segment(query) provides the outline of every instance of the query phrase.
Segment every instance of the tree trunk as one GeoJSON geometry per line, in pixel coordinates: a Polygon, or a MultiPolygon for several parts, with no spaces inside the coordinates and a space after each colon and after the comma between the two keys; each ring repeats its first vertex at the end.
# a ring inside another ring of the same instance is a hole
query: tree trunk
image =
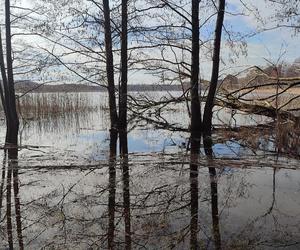
{"type": "Polygon", "coordinates": [[[3,80],[2,79],[2,84],[0,84],[0,94],[1,102],[4,112],[6,118],[7,116],[6,105],[5,101],[4,88],[4,81],[6,77],[4,61],[4,57],[2,41],[1,26],[0,29],[0,68],[1,76],[3,80]]]}
{"type": "Polygon", "coordinates": [[[124,208],[125,230],[125,249],[131,249],[131,220],[130,197],[130,188],[129,175],[128,152],[127,125],[127,95],[128,73],[128,0],[122,0],[122,20],[121,43],[121,83],[119,95],[119,130],[120,146],[121,162],[123,177],[123,196],[124,208]]]}
{"type": "Polygon", "coordinates": [[[8,114],[7,109],[9,106],[9,104],[7,98],[9,96],[8,91],[8,86],[6,72],[4,56],[4,53],[2,39],[2,35],[1,26],[0,29],[0,65],[2,81],[1,92],[1,100],[5,115],[7,121],[8,114]]]}
{"type": "Polygon", "coordinates": [[[193,0],[192,3],[192,55],[191,78],[191,91],[190,89],[191,95],[191,134],[192,144],[191,148],[192,152],[197,153],[199,149],[201,134],[201,112],[199,96],[199,0],[193,0]]]}
{"type": "Polygon", "coordinates": [[[114,74],[114,64],[112,46],[112,42],[110,13],[109,0],[103,0],[104,25],[105,35],[106,62],[107,78],[108,83],[109,105],[110,113],[111,129],[113,130],[117,130],[118,128],[118,117],[116,105],[115,89],[114,74]]]}
{"type": "Polygon", "coordinates": [[[128,24],[128,0],[122,0],[122,20],[121,43],[121,83],[119,97],[119,122],[120,144],[120,151],[121,155],[128,154],[127,135],[127,94],[128,72],[128,32],[127,28],[128,24]]]}
{"type": "Polygon", "coordinates": [[[119,100],[119,116],[120,130],[126,132],[127,130],[127,93],[128,71],[128,34],[127,26],[128,18],[128,1],[126,0],[122,0],[122,21],[121,42],[121,82],[119,100]]]}
{"type": "Polygon", "coordinates": [[[5,69],[5,63],[3,49],[2,38],[0,35],[0,54],[1,74],[3,82],[3,90],[1,87],[1,97],[6,119],[7,130],[6,135],[6,144],[17,145],[18,140],[19,120],[16,108],[16,101],[14,85],[13,65],[12,54],[11,32],[10,11],[10,0],[5,0],[5,28],[6,36],[5,34],[6,40],[6,57],[7,69],[5,69]]]}
{"type": "MultiPolygon", "coordinates": [[[[210,135],[211,137],[212,121],[212,117],[214,104],[214,100],[218,83],[219,71],[220,52],[221,46],[222,29],[223,25],[225,6],[225,0],[219,0],[218,16],[217,17],[215,33],[214,47],[213,56],[213,63],[211,79],[210,86],[205,107],[204,111],[203,120],[203,128],[204,144],[208,142],[208,147],[210,146],[211,142],[210,135]]],[[[206,145],[203,146],[206,148],[206,145]]]]}
{"type": "Polygon", "coordinates": [[[191,215],[190,230],[191,234],[190,239],[190,243],[191,249],[197,249],[198,242],[197,238],[198,230],[198,167],[197,163],[199,155],[200,150],[201,130],[201,112],[199,96],[199,30],[199,0],[193,0],[192,3],[192,58],[190,92],[191,92],[191,148],[190,171],[191,205],[191,215]]]}

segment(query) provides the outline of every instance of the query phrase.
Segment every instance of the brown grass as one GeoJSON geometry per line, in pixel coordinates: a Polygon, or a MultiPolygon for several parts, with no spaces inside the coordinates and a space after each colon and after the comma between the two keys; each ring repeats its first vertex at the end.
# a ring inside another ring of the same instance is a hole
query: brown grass
{"type": "MultiPolygon", "coordinates": [[[[21,117],[28,119],[37,119],[49,116],[56,116],[65,114],[90,112],[92,111],[96,111],[102,107],[93,105],[89,99],[85,96],[80,95],[79,93],[70,95],[62,93],[39,93],[25,96],[17,100],[17,105],[18,111],[21,117]]],[[[105,109],[105,107],[102,108],[105,109]]]]}

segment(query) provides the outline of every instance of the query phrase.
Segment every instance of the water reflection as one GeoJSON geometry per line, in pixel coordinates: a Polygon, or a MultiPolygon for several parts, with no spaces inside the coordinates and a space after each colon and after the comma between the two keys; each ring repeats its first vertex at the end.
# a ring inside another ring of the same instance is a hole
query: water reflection
{"type": "Polygon", "coordinates": [[[195,250],[199,249],[198,244],[198,214],[199,204],[198,197],[199,199],[198,190],[198,162],[200,150],[200,139],[199,135],[198,138],[194,137],[193,133],[191,133],[191,146],[190,167],[190,201],[191,199],[190,206],[190,218],[191,216],[190,223],[190,249],[195,250]]]}
{"type": "Polygon", "coordinates": [[[199,204],[198,197],[198,165],[194,163],[190,163],[190,200],[191,198],[190,207],[190,217],[191,215],[190,224],[190,235],[191,233],[190,239],[190,243],[191,249],[195,250],[198,249],[198,208],[199,204]]]}
{"type": "Polygon", "coordinates": [[[15,147],[10,147],[12,148],[5,149],[3,159],[2,174],[0,190],[0,220],[4,221],[6,215],[6,224],[7,240],[9,249],[14,249],[15,237],[16,236],[18,244],[18,249],[24,249],[22,226],[21,212],[19,192],[19,181],[18,158],[18,149],[15,147]],[[6,214],[3,214],[3,206],[4,192],[6,191],[6,214]],[[15,218],[16,232],[14,232],[13,223],[13,217],[15,218]],[[6,180],[6,190],[3,188],[6,180]],[[14,196],[14,202],[12,201],[14,196]],[[14,213],[13,210],[13,205],[14,207],[14,213]]]}
{"type": "Polygon", "coordinates": [[[125,249],[127,250],[131,249],[131,219],[130,198],[130,178],[128,154],[128,140],[127,133],[121,130],[120,135],[120,150],[121,166],[122,170],[123,192],[123,201],[124,211],[123,209],[125,224],[125,249]]]}
{"type": "Polygon", "coordinates": [[[115,245],[114,241],[115,235],[115,221],[116,193],[116,165],[117,143],[117,133],[116,133],[112,131],[110,134],[110,142],[109,149],[110,147],[109,166],[109,184],[108,182],[109,190],[108,211],[108,216],[109,220],[108,225],[108,249],[114,249],[115,245]]]}
{"type": "Polygon", "coordinates": [[[221,246],[221,238],[219,221],[219,217],[218,200],[218,179],[216,171],[216,168],[210,167],[212,168],[209,168],[210,179],[211,197],[211,207],[212,221],[213,227],[212,225],[213,231],[214,240],[215,248],[217,250],[222,249],[221,246]]]}
{"type": "MultiPolygon", "coordinates": [[[[45,163],[46,159],[52,158],[47,163],[50,165],[54,158],[48,155],[55,156],[55,160],[58,165],[66,161],[78,163],[79,158],[84,162],[87,160],[98,160],[103,154],[100,140],[103,141],[110,137],[107,129],[109,126],[108,111],[105,106],[107,99],[106,93],[71,93],[67,94],[51,93],[37,93],[27,95],[21,98],[22,114],[23,119],[21,123],[20,146],[28,147],[26,146],[45,147],[41,151],[46,152],[41,157],[36,159],[36,164],[45,163]]],[[[129,143],[129,152],[180,152],[190,134],[184,132],[171,132],[164,129],[159,130],[154,128],[149,124],[139,123],[134,117],[130,117],[130,121],[129,128],[135,128],[131,132],[128,138],[129,143]],[[138,126],[142,125],[142,129],[138,126]]],[[[162,115],[164,119],[175,125],[179,125],[187,128],[189,120],[187,116],[185,104],[177,103],[170,109],[166,108],[162,115]]],[[[262,123],[269,121],[260,116],[241,115],[237,117],[237,126],[262,123]]],[[[214,124],[224,125],[230,123],[228,110],[223,109],[215,113],[214,124]]],[[[36,152],[28,151],[20,151],[21,158],[31,161],[36,156],[36,152]]],[[[165,92],[145,93],[153,96],[149,99],[159,99],[164,97],[169,94],[165,92]]],[[[244,155],[250,153],[237,143],[234,147],[244,155]]],[[[222,147],[218,152],[221,156],[225,153],[222,147]]],[[[180,92],[173,92],[173,96],[181,96],[180,92]]],[[[0,138],[3,142],[5,135],[0,132],[0,138]]],[[[4,122],[0,127],[4,127],[4,122]]]]}
{"type": "Polygon", "coordinates": [[[220,250],[221,248],[221,242],[220,225],[219,214],[218,193],[218,177],[216,169],[214,162],[214,157],[213,146],[210,140],[204,139],[204,148],[205,154],[207,158],[209,169],[208,167],[210,179],[211,208],[212,222],[212,230],[214,241],[215,248],[216,250],[220,250]]]}
{"type": "Polygon", "coordinates": [[[246,169],[232,168],[224,163],[208,158],[205,166],[202,161],[190,165],[190,159],[176,154],[140,154],[118,155],[117,135],[111,134],[110,142],[107,146],[109,161],[89,168],[68,168],[37,169],[22,165],[16,161],[18,152],[14,151],[6,152],[1,170],[0,200],[1,204],[0,217],[0,249],[12,248],[47,249],[165,249],[272,249],[278,246],[285,246],[289,249],[299,249],[299,242],[300,202],[298,197],[300,172],[296,170],[259,168],[246,169]]]}
{"type": "MultiPolygon", "coordinates": [[[[125,244],[124,248],[128,250],[131,249],[131,225],[130,192],[130,177],[128,157],[128,148],[127,133],[120,133],[120,163],[122,174],[123,207],[122,218],[124,218],[124,244],[125,244]]],[[[109,188],[108,211],[108,216],[109,220],[108,225],[108,249],[114,249],[120,246],[116,246],[115,238],[116,224],[115,226],[116,208],[116,187],[117,157],[117,144],[118,134],[111,130],[110,135],[110,143],[109,172],[109,182],[108,184],[109,188]]],[[[118,244],[123,245],[122,242],[118,244]]]]}

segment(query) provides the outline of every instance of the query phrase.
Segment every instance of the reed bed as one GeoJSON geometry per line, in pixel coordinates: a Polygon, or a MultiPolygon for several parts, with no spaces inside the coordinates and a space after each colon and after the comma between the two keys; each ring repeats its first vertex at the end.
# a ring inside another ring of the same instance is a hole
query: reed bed
{"type": "Polygon", "coordinates": [[[51,116],[58,116],[72,114],[79,114],[103,110],[107,109],[105,102],[100,102],[100,97],[98,102],[93,99],[93,96],[90,96],[86,93],[32,93],[34,94],[26,95],[17,99],[17,108],[19,113],[22,118],[27,119],[34,119],[34,120],[51,116]]]}

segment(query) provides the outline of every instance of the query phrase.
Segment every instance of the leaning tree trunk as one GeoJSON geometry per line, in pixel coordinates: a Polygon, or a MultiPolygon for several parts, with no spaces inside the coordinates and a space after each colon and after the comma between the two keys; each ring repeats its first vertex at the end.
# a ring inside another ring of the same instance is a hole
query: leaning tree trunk
{"type": "Polygon", "coordinates": [[[222,30],[224,17],[225,5],[225,0],[219,0],[219,5],[215,33],[214,47],[213,56],[213,63],[211,79],[210,86],[208,94],[204,111],[203,120],[203,125],[204,147],[209,149],[211,145],[211,139],[212,119],[214,103],[214,100],[218,83],[219,71],[220,54],[221,44],[222,30]]]}
{"type": "Polygon", "coordinates": [[[111,129],[114,130],[118,130],[118,117],[116,105],[115,89],[114,72],[114,64],[112,46],[111,22],[110,17],[110,13],[109,0],[103,0],[104,25],[105,34],[105,38],[106,60],[107,80],[108,84],[109,104],[110,113],[111,129]]]}

